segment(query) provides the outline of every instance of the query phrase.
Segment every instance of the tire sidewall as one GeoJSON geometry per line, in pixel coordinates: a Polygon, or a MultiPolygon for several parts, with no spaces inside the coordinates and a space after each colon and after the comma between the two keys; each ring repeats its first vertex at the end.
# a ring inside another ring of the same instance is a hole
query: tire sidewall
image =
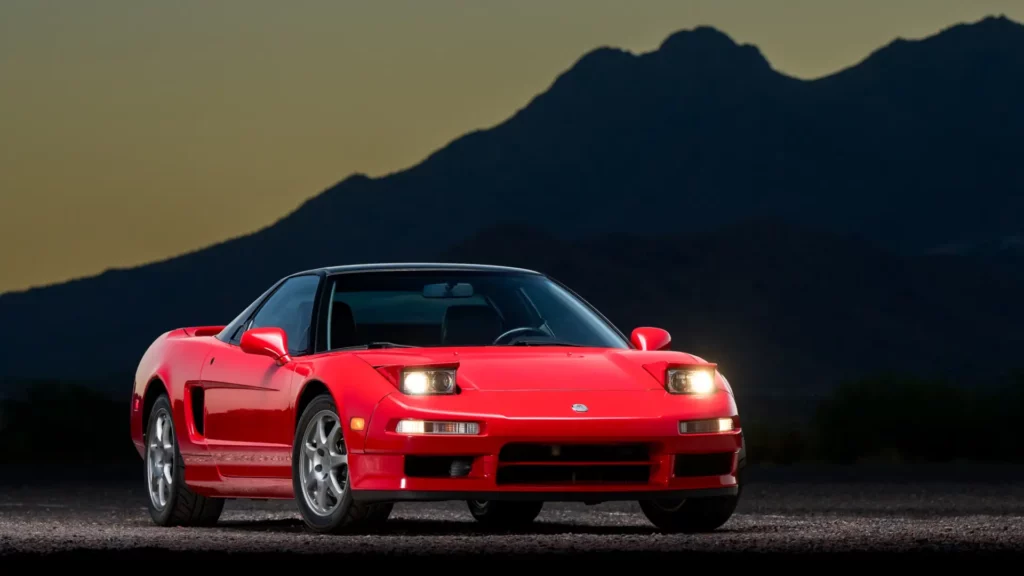
{"type": "MultiPolygon", "coordinates": [[[[336,404],[331,396],[322,394],[309,403],[303,412],[297,425],[293,442],[292,457],[292,475],[294,496],[298,507],[305,522],[310,528],[320,531],[329,531],[342,524],[352,505],[351,479],[349,475],[344,496],[335,510],[329,516],[321,516],[312,511],[307,504],[303,492],[301,470],[301,453],[304,443],[304,432],[314,415],[326,409],[332,411],[336,417],[339,426],[343,426],[343,422],[336,404]]],[[[347,441],[345,450],[350,453],[347,441]]]]}
{"type": "Polygon", "coordinates": [[[486,517],[491,507],[489,501],[480,501],[468,500],[467,504],[472,515],[477,518],[482,518],[486,517]]]}
{"type": "Polygon", "coordinates": [[[540,515],[545,503],[529,501],[522,502],[504,501],[484,501],[466,500],[471,515],[477,520],[488,525],[500,525],[517,526],[531,524],[540,515]]]}
{"type": "Polygon", "coordinates": [[[643,500],[639,501],[641,509],[645,516],[659,529],[670,532],[708,532],[716,530],[729,520],[735,510],[739,500],[739,494],[726,496],[703,497],[683,500],[678,509],[670,510],[659,505],[653,500],[643,500]]]}
{"type": "Polygon", "coordinates": [[[146,502],[150,513],[155,522],[164,526],[169,520],[176,505],[178,494],[177,486],[183,481],[182,459],[180,454],[177,434],[170,403],[168,397],[164,394],[157,399],[152,407],[144,436],[144,446],[145,450],[143,470],[146,502]],[[148,445],[153,426],[160,414],[166,414],[170,420],[172,433],[174,440],[173,484],[169,492],[168,500],[163,509],[156,508],[150,495],[148,445]]]}

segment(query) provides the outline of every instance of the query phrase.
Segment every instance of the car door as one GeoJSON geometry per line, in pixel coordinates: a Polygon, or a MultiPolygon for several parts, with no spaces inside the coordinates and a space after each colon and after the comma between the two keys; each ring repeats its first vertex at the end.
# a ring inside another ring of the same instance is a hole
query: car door
{"type": "Polygon", "coordinates": [[[245,330],[261,327],[278,327],[285,331],[290,355],[296,359],[311,351],[313,307],[320,280],[316,274],[291,277],[281,284],[265,301],[234,339],[216,344],[204,364],[200,377],[205,397],[205,437],[208,449],[222,475],[234,477],[287,478],[291,476],[290,456],[292,435],[290,413],[293,386],[299,362],[294,361],[280,367],[271,357],[243,352],[239,345],[241,335],[245,330]]]}

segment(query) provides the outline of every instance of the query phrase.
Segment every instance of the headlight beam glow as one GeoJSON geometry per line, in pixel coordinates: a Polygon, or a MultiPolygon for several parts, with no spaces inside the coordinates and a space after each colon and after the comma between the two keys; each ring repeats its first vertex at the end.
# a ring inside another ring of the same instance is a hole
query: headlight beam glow
{"type": "Polygon", "coordinates": [[[700,395],[713,393],[716,389],[715,370],[710,368],[702,367],[695,367],[691,368],[673,368],[668,370],[666,374],[666,387],[669,392],[675,394],[693,394],[700,395]]]}

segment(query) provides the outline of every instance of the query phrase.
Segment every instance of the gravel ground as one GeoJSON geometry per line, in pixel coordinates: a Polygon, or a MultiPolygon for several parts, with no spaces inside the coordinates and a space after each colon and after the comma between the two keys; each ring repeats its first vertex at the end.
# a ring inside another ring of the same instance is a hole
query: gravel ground
{"type": "Polygon", "coordinates": [[[545,567],[561,560],[574,567],[589,561],[604,561],[608,554],[647,559],[758,552],[758,559],[775,556],[850,553],[930,553],[945,558],[966,552],[973,562],[984,556],[1024,553],[1024,481],[942,481],[934,479],[893,481],[792,475],[788,478],[763,478],[749,484],[736,515],[716,533],[700,535],[665,535],[655,532],[634,503],[609,503],[593,506],[569,503],[548,503],[533,529],[516,533],[487,533],[472,520],[464,503],[399,504],[395,508],[385,534],[354,536],[320,536],[305,531],[292,502],[230,501],[217,527],[204,529],[160,528],[151,524],[144,505],[145,494],[136,487],[116,484],[100,485],[9,486],[0,489],[0,562],[29,553],[39,560],[59,558],[72,551],[80,558],[103,560],[143,554],[170,557],[182,552],[212,556],[231,552],[233,559],[262,552],[372,556],[377,560],[412,559],[420,565],[428,561],[451,562],[460,555],[502,556],[502,563],[546,557],[545,567]]]}

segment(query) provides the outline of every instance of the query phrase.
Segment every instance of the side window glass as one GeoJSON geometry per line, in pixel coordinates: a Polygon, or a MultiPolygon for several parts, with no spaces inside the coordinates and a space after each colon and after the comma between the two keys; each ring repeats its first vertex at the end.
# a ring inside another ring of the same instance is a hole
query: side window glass
{"type": "Polygon", "coordinates": [[[226,327],[232,331],[229,333],[225,332],[227,338],[227,342],[234,345],[239,345],[242,334],[250,316],[255,308],[266,298],[268,294],[274,290],[275,285],[263,292],[230,322],[226,327]]]}
{"type": "Polygon", "coordinates": [[[299,354],[308,350],[310,343],[313,305],[320,278],[314,275],[307,275],[289,279],[272,295],[255,316],[250,328],[277,327],[286,332],[289,354],[299,354]]]}

